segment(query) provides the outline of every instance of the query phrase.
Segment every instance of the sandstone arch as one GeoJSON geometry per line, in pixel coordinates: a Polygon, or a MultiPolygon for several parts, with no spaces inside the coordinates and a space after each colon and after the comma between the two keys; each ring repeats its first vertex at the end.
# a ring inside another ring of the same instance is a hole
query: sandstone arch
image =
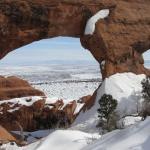
{"type": "Polygon", "coordinates": [[[143,64],[144,62],[142,55],[142,53],[150,48],[150,0],[132,0],[128,1],[124,0],[65,0],[21,0],[23,1],[15,0],[1,0],[0,3],[0,58],[2,58],[8,53],[13,50],[22,46],[41,39],[54,37],[59,36],[64,36],[79,37],[83,46],[87,49],[89,49],[101,66],[103,77],[104,78],[118,72],[133,72],[138,74],[143,73],[150,74],[150,70],[144,68],[143,64]],[[106,19],[101,20],[97,22],[95,31],[92,36],[88,35],[84,36],[84,31],[87,20],[97,12],[100,10],[106,8],[110,10],[110,16],[106,19]]]}

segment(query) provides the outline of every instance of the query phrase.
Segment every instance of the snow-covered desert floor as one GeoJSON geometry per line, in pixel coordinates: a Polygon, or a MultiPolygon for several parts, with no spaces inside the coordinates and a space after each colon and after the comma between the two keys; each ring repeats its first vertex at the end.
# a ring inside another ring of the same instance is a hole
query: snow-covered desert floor
{"type": "Polygon", "coordinates": [[[84,96],[93,94],[93,93],[97,88],[99,85],[101,81],[101,77],[100,70],[98,65],[99,64],[87,62],[89,63],[79,63],[65,64],[67,63],[61,64],[58,63],[54,64],[39,65],[17,66],[0,66],[0,75],[10,76],[11,75],[18,76],[28,81],[36,88],[41,90],[50,98],[56,97],[64,99],[76,99],[76,100],[84,96]]]}
{"type": "MultiPolygon", "coordinates": [[[[50,150],[48,149],[57,150],[70,150],[70,148],[73,150],[140,150],[149,150],[150,137],[149,133],[150,129],[150,118],[148,117],[145,121],[141,121],[141,117],[127,117],[119,121],[124,123],[124,129],[116,130],[113,131],[101,136],[96,126],[98,118],[97,115],[98,101],[104,93],[111,94],[118,102],[117,111],[120,117],[126,115],[130,115],[137,114],[137,103],[140,107],[142,103],[141,91],[142,89],[141,82],[145,77],[145,75],[136,75],[132,73],[125,73],[119,74],[119,73],[105,79],[98,91],[95,105],[90,110],[85,113],[81,112],[73,124],[69,129],[65,130],[63,129],[47,130],[31,132],[27,132],[23,133],[29,138],[27,138],[29,145],[23,147],[19,147],[10,143],[6,144],[3,144],[0,148],[7,150],[50,150]]],[[[69,98],[76,99],[80,97],[85,95],[92,94],[99,85],[101,83],[101,79],[99,75],[99,67],[92,65],[80,65],[79,66],[75,65],[67,66],[55,66],[57,65],[49,66],[42,66],[38,67],[36,66],[12,67],[5,67],[2,69],[0,69],[0,74],[8,76],[11,75],[16,75],[24,79],[28,80],[31,84],[37,88],[44,90],[48,97],[69,98]]]]}

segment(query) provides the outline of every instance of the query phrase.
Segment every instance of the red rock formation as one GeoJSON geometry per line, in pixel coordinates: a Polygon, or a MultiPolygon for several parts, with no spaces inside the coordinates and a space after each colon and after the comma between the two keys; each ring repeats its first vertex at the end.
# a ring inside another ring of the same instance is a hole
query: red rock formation
{"type": "Polygon", "coordinates": [[[84,107],[85,106],[87,107],[90,102],[88,101],[92,100],[90,94],[89,96],[81,98],[80,101],[72,101],[67,104],[64,103],[63,100],[56,100],[56,102],[49,103],[51,102],[46,103],[46,98],[42,97],[40,97],[35,101],[34,102],[32,98],[21,99],[20,98],[20,102],[12,101],[1,101],[0,106],[0,124],[4,126],[5,126],[6,129],[11,130],[20,130],[20,125],[26,131],[33,131],[41,129],[46,129],[60,127],[68,127],[75,119],[79,114],[79,113],[84,107]],[[30,103],[26,105],[25,104],[25,103],[30,103]]]}
{"type": "Polygon", "coordinates": [[[85,96],[81,98],[82,103],[86,103],[85,104],[83,108],[83,112],[85,112],[92,108],[95,103],[96,100],[97,90],[93,93],[92,97],[91,95],[85,96]]]}
{"type": "Polygon", "coordinates": [[[14,137],[4,128],[0,125],[0,144],[8,143],[9,141],[16,142],[18,141],[14,138],[16,137],[14,137]]]}
{"type": "Polygon", "coordinates": [[[38,90],[37,90],[30,86],[30,84],[26,81],[13,76],[5,78],[5,77],[0,76],[0,100],[5,100],[13,98],[23,97],[30,96],[44,96],[44,93],[38,90]]]}
{"type": "Polygon", "coordinates": [[[150,1],[146,0],[133,0],[129,1],[121,0],[114,0],[114,6],[110,10],[110,14],[108,18],[101,20],[97,22],[95,32],[93,36],[84,36],[82,39],[82,43],[84,47],[90,49],[93,54],[101,66],[103,77],[106,77],[119,72],[132,72],[138,74],[143,73],[150,74],[150,70],[144,68],[144,62],[142,54],[150,48],[150,1]],[[102,62],[104,63],[105,60],[105,65],[103,66],[102,62]]]}
{"type": "Polygon", "coordinates": [[[148,73],[150,72],[143,67],[144,59],[143,61],[142,53],[150,48],[150,0],[110,0],[49,0],[0,0],[0,38],[1,36],[0,45],[0,58],[3,58],[6,54],[15,49],[22,46],[30,43],[37,40],[59,36],[66,36],[77,37],[81,38],[81,42],[84,47],[90,50],[93,55],[100,64],[103,61],[105,61],[105,66],[101,67],[102,71],[103,77],[104,78],[113,74],[117,72],[121,72],[148,73]],[[86,23],[88,19],[100,10],[107,8],[111,10],[109,17],[106,19],[101,20],[97,22],[95,32],[93,36],[84,36],[84,32],[86,23]]]}

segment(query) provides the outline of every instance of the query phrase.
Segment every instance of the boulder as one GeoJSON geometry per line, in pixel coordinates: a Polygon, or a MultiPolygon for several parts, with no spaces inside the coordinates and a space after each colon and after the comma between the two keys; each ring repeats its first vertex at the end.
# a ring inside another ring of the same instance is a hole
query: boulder
{"type": "Polygon", "coordinates": [[[39,90],[35,89],[26,81],[17,77],[13,76],[9,77],[5,77],[1,76],[0,79],[0,101],[2,100],[6,100],[14,98],[24,97],[29,96],[44,96],[44,93],[39,90]]]}

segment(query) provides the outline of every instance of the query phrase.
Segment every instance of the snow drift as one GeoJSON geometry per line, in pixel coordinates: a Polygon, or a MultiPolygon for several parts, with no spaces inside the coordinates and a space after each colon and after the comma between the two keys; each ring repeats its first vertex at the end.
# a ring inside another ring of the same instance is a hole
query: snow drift
{"type": "MultiPolygon", "coordinates": [[[[117,110],[121,117],[122,116],[137,113],[137,105],[142,102],[141,93],[142,87],[141,82],[146,76],[142,74],[140,75],[136,75],[132,73],[125,73],[119,74],[119,73],[106,78],[97,91],[96,101],[94,106],[89,110],[86,113],[82,112],[76,120],[71,129],[78,130],[82,130],[82,131],[63,130],[59,130],[54,132],[47,137],[23,148],[25,150],[27,149],[32,150],[47,150],[50,148],[54,150],[69,150],[70,148],[73,150],[79,150],[83,148],[86,150],[125,150],[132,149],[137,150],[149,150],[150,142],[150,138],[149,134],[150,128],[150,118],[143,122],[139,123],[134,122],[129,124],[135,124],[123,130],[116,130],[105,135],[101,138],[95,143],[91,145],[85,146],[89,143],[88,139],[93,138],[93,134],[89,133],[85,133],[81,131],[91,132],[98,132],[95,126],[96,126],[97,117],[98,101],[104,93],[111,94],[118,102],[117,110]]],[[[20,150],[20,148],[15,148],[15,150],[20,150]]],[[[132,119],[128,118],[129,122],[132,119]]]]}
{"type": "Polygon", "coordinates": [[[99,108],[98,100],[104,95],[102,94],[109,94],[113,96],[118,102],[117,111],[118,115],[121,117],[132,114],[136,114],[137,113],[137,107],[139,107],[138,109],[140,109],[142,101],[141,94],[142,87],[141,82],[145,77],[145,75],[144,74],[138,75],[131,73],[118,73],[114,75],[113,75],[108,78],[105,79],[102,84],[99,88],[97,92],[97,95],[95,105],[89,110],[85,113],[84,112],[80,113],[80,114],[73,125],[75,129],[79,129],[86,132],[97,132],[97,128],[95,127],[98,119],[97,109],[99,108]]]}
{"type": "Polygon", "coordinates": [[[149,150],[150,148],[150,116],[147,120],[120,131],[118,130],[116,130],[105,135],[98,140],[98,141],[91,145],[89,145],[85,148],[82,150],[121,150],[149,150]]]}
{"type": "Polygon", "coordinates": [[[98,101],[104,93],[105,94],[109,94],[113,96],[118,102],[117,111],[120,116],[128,115],[137,113],[138,110],[136,109],[140,109],[140,106],[143,100],[142,97],[141,90],[142,92],[142,87],[141,82],[145,77],[145,75],[144,74],[138,75],[136,75],[132,73],[124,73],[120,74],[118,73],[114,75],[113,75],[110,77],[105,79],[105,80],[100,88],[98,89],[97,96],[96,100],[98,101]]]}

